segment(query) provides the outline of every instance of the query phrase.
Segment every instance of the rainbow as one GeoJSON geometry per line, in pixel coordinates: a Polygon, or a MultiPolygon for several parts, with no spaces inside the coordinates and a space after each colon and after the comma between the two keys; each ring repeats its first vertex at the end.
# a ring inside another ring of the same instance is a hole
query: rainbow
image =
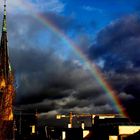
{"type": "Polygon", "coordinates": [[[21,3],[25,9],[26,10],[28,10],[31,15],[32,16],[39,21],[48,28],[52,31],[66,44],[73,49],[80,58],[80,59],[84,61],[84,63],[90,71],[96,80],[97,82],[101,87],[103,91],[107,94],[109,98],[112,102],[112,104],[115,108],[117,112],[118,113],[124,117],[128,117],[128,115],[121,103],[119,97],[118,99],[117,93],[108,83],[105,79],[105,78],[99,69],[94,63],[90,61],[78,46],[59,29],[45,17],[42,15],[35,12],[34,11],[35,9],[29,4],[24,1],[20,0],[21,3]]]}

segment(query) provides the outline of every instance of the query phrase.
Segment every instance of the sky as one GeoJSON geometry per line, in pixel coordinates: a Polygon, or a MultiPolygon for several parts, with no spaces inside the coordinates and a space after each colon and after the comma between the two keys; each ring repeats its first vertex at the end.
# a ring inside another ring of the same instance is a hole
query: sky
{"type": "MultiPolygon", "coordinates": [[[[140,117],[137,110],[140,103],[140,86],[140,60],[139,56],[140,52],[140,0],[134,0],[74,0],[14,0],[12,1],[7,1],[7,17],[8,43],[10,59],[14,70],[16,91],[15,103],[15,107],[20,108],[34,110],[38,110],[42,116],[45,115],[54,115],[59,113],[63,114],[67,114],[71,111],[77,113],[117,113],[116,107],[112,106],[112,101],[102,88],[102,87],[97,81],[96,77],[86,65],[86,60],[88,60],[99,68],[107,83],[116,91],[116,95],[131,118],[137,119],[140,117]],[[75,44],[82,53],[84,58],[80,56],[78,52],[73,48],[71,44],[75,44]]],[[[1,5],[1,13],[0,17],[2,22],[3,7],[1,5]]]]}

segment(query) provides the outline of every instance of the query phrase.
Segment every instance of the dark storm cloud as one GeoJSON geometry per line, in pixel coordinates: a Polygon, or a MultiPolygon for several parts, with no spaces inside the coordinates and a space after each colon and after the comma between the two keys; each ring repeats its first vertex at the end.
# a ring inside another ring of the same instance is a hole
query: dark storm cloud
{"type": "Polygon", "coordinates": [[[108,98],[104,96],[102,99],[103,94],[99,87],[88,72],[83,69],[83,67],[78,65],[71,61],[62,60],[56,55],[51,51],[43,51],[39,49],[33,48],[22,48],[18,49],[16,48],[12,48],[11,53],[11,60],[15,63],[13,63],[16,70],[17,77],[16,80],[17,87],[16,100],[15,105],[20,106],[25,109],[35,109],[37,108],[39,112],[45,112],[52,111],[64,113],[69,111],[82,112],[106,112],[112,111],[110,104],[106,105],[108,101],[108,98]]]}
{"type": "MultiPolygon", "coordinates": [[[[139,94],[140,90],[139,86],[140,82],[140,56],[139,58],[140,52],[140,17],[137,15],[130,15],[113,22],[98,33],[96,40],[96,43],[91,46],[89,50],[89,56],[90,58],[95,60],[99,66],[104,71],[108,81],[118,92],[119,99],[120,98],[123,102],[123,103],[126,107],[129,106],[128,111],[132,116],[130,109],[131,110],[129,101],[130,102],[139,102],[140,98],[139,94]],[[101,64],[98,63],[100,62],[101,64]]],[[[136,107],[134,108],[138,107],[134,105],[136,107]]]]}
{"type": "Polygon", "coordinates": [[[90,49],[90,57],[92,58],[99,59],[103,59],[105,63],[105,69],[115,69],[116,71],[123,72],[123,71],[128,72],[132,70],[137,70],[132,68],[139,67],[140,60],[139,58],[140,50],[138,46],[140,45],[140,17],[132,15],[132,16],[125,17],[115,22],[112,22],[111,24],[101,31],[99,33],[97,37],[96,44],[93,45],[90,49]]]}
{"type": "MultiPolygon", "coordinates": [[[[23,105],[23,107],[35,108],[36,107],[40,109],[38,110],[44,110],[45,112],[45,105],[49,106],[53,110],[58,110],[58,108],[63,112],[67,111],[65,110],[70,110],[74,108],[78,111],[82,110],[83,107],[86,107],[90,109],[92,108],[88,106],[92,104],[94,105],[94,99],[96,99],[101,94],[99,92],[95,91],[97,87],[95,82],[90,79],[90,75],[89,74],[85,72],[83,68],[78,66],[74,63],[61,60],[58,56],[56,56],[51,52],[46,52],[46,55],[43,55],[44,52],[38,51],[38,55],[35,55],[32,53],[28,54],[27,51],[24,52],[23,50],[19,51],[20,57],[16,63],[15,66],[16,67],[18,76],[17,77],[17,86],[16,104],[19,105],[23,105]],[[37,58],[39,57],[35,57],[39,55],[42,57],[42,61],[40,64],[40,59],[37,58]],[[22,65],[22,69],[19,69],[18,64],[22,65]],[[49,105],[44,102],[49,102],[47,101],[51,102],[49,105]],[[33,58],[33,61],[30,61],[30,57],[33,58]],[[53,109],[51,104],[54,104],[53,109]],[[26,57],[26,59],[23,58],[26,57]],[[28,61],[25,60],[27,59],[28,61]]],[[[13,55],[16,59],[16,55],[14,52],[13,55]]],[[[37,51],[33,49],[31,49],[32,52],[37,51]]],[[[46,107],[46,111],[48,111],[49,107],[46,107]]]]}
{"type": "Polygon", "coordinates": [[[123,18],[115,22],[112,22],[111,24],[101,31],[99,33],[96,40],[96,45],[95,43],[92,47],[91,45],[89,52],[90,52],[90,58],[94,58],[92,59],[103,61],[103,67],[105,71],[111,71],[111,70],[118,73],[132,74],[139,73],[140,60],[139,56],[140,52],[139,44],[140,46],[140,17],[135,15],[131,15],[123,18]]]}

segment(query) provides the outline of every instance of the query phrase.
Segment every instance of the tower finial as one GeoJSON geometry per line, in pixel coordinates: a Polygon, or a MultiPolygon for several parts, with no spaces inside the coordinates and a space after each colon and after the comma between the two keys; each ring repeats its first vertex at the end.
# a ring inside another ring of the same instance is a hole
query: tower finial
{"type": "Polygon", "coordinates": [[[4,0],[4,13],[3,22],[2,31],[5,32],[7,31],[6,20],[6,0],[4,0]]]}
{"type": "Polygon", "coordinates": [[[4,0],[4,5],[6,5],[6,0],[4,0]]]}

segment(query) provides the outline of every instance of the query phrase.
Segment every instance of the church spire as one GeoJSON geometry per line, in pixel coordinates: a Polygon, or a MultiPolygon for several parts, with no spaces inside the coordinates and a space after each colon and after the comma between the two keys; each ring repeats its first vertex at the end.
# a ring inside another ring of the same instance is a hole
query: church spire
{"type": "Polygon", "coordinates": [[[6,0],[4,0],[4,10],[3,17],[2,32],[1,38],[0,49],[0,74],[4,75],[6,81],[8,79],[9,73],[9,58],[8,54],[7,41],[8,43],[7,38],[7,33],[6,18],[6,0]]]}
{"type": "Polygon", "coordinates": [[[7,32],[6,19],[6,0],[4,0],[4,15],[3,19],[2,32],[7,32]]]}
{"type": "MultiPolygon", "coordinates": [[[[2,31],[0,45],[0,120],[12,120],[13,118],[13,106],[14,88],[14,79],[13,74],[9,66],[10,66],[9,58],[8,47],[7,29],[6,22],[6,0],[4,0],[4,11],[3,16],[2,31]]],[[[0,129],[0,140],[1,140],[1,135],[5,135],[6,130],[0,129]]],[[[4,128],[8,129],[8,127],[6,127],[4,128]]],[[[1,129],[1,125],[0,127],[1,129]]]]}

